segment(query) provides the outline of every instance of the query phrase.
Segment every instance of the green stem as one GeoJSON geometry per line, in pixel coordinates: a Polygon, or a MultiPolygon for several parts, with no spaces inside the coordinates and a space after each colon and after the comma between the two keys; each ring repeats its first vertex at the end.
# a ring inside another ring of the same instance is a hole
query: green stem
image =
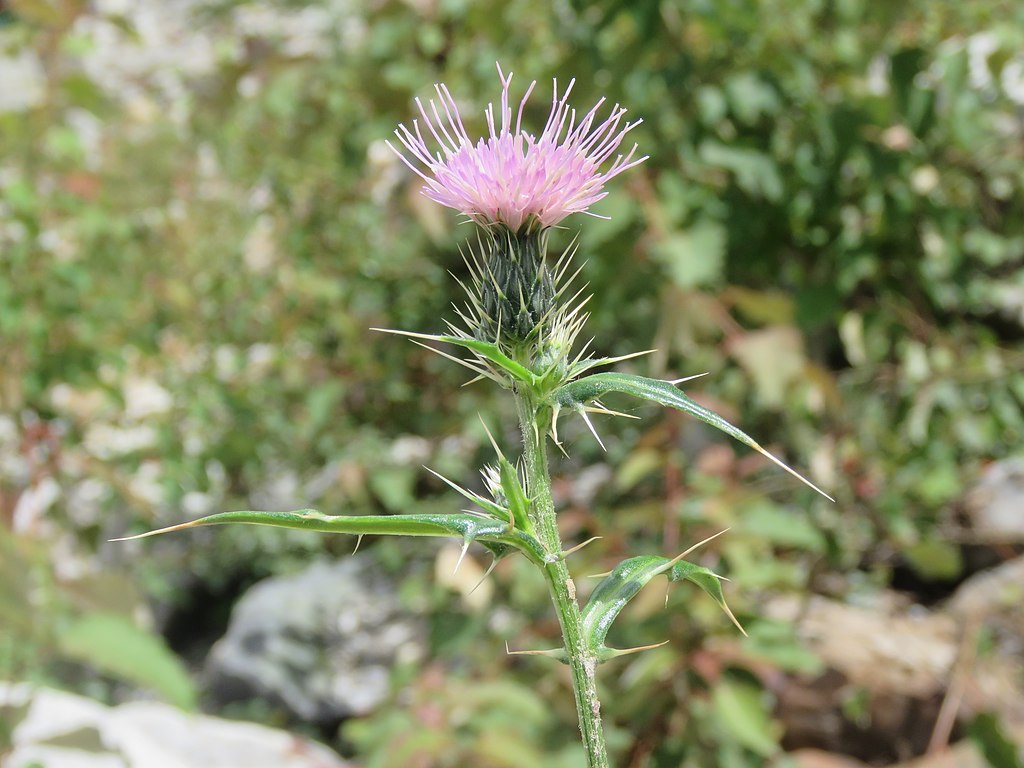
{"type": "Polygon", "coordinates": [[[571,672],[580,728],[586,752],[588,768],[608,768],[609,764],[605,743],[595,673],[597,660],[584,635],[580,609],[576,599],[576,591],[565,561],[561,556],[562,545],[556,521],[545,443],[545,426],[540,423],[538,408],[529,392],[517,391],[516,397],[528,476],[531,514],[540,541],[548,555],[544,571],[562,631],[564,646],[571,672]]]}

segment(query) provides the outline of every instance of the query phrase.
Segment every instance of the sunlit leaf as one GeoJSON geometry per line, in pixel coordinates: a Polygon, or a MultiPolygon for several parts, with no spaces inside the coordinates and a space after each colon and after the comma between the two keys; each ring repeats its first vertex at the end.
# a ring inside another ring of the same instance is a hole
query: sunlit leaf
{"type": "Polygon", "coordinates": [[[565,384],[554,393],[553,400],[558,407],[579,410],[587,403],[609,392],[621,392],[639,397],[683,411],[718,429],[752,448],[825,497],[832,500],[830,496],[762,447],[751,437],[717,414],[688,397],[670,382],[622,373],[598,373],[565,384]]]}

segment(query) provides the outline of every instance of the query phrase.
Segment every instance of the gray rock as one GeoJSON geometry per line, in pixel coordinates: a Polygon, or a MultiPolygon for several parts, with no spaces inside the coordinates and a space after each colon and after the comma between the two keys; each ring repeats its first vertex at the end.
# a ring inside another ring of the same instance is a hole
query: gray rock
{"type": "Polygon", "coordinates": [[[51,768],[249,768],[352,768],[329,749],[281,730],[185,712],[157,702],[134,702],[112,707],[76,695],[50,689],[0,682],[0,718],[13,727],[13,749],[2,757],[4,768],[29,768],[36,765],[51,768]]]}
{"type": "Polygon", "coordinates": [[[390,671],[397,662],[413,661],[423,656],[423,621],[397,602],[396,583],[368,556],[354,555],[335,562],[317,562],[296,575],[266,579],[249,590],[234,607],[227,634],[214,645],[206,665],[207,688],[218,703],[257,698],[282,706],[302,720],[328,725],[346,717],[368,713],[383,701],[389,690],[390,671]]]}
{"type": "Polygon", "coordinates": [[[981,541],[993,543],[1013,543],[1024,542],[1024,456],[1017,456],[994,462],[986,470],[977,486],[967,496],[967,511],[971,521],[972,532],[981,541]]]}

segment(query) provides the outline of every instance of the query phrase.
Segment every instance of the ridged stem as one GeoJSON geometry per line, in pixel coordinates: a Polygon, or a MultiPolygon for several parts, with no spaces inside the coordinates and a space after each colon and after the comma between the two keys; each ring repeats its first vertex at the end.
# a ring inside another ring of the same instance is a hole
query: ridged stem
{"type": "Polygon", "coordinates": [[[520,390],[516,395],[518,415],[523,439],[532,517],[540,541],[549,556],[543,569],[562,631],[564,646],[571,672],[580,728],[586,752],[588,768],[608,768],[609,764],[604,737],[595,673],[597,660],[584,635],[580,609],[576,599],[576,591],[565,561],[561,556],[563,549],[556,521],[545,442],[546,425],[541,423],[541,413],[530,392],[520,390]]]}

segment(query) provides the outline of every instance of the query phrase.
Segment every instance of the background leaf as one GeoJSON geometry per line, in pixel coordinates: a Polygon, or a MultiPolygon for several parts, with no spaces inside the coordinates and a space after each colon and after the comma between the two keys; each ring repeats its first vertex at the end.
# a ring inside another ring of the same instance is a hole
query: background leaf
{"type": "Polygon", "coordinates": [[[738,743],[762,757],[768,758],[779,752],[778,739],[778,728],[766,713],[763,703],[763,693],[757,686],[733,680],[722,680],[715,687],[712,698],[713,706],[723,727],[738,743]]]}
{"type": "Polygon", "coordinates": [[[97,613],[84,615],[68,626],[60,635],[61,650],[68,657],[87,664],[103,672],[156,692],[166,700],[184,709],[192,709],[196,706],[197,694],[194,684],[184,666],[159,638],[139,628],[127,618],[118,615],[97,613]]]}

